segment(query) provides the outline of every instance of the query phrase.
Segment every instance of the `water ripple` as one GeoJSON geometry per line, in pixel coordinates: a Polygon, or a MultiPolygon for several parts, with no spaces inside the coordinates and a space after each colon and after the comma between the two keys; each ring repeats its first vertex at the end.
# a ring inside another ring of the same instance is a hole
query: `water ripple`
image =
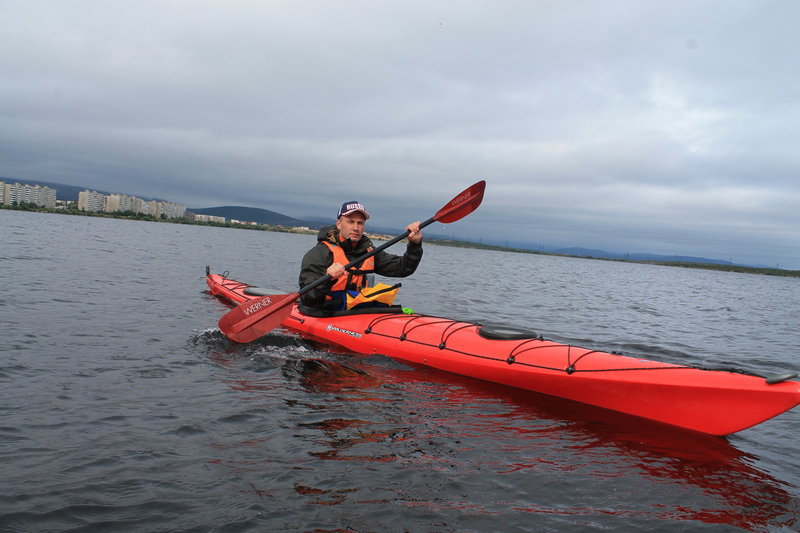
{"type": "MultiPolygon", "coordinates": [[[[0,531],[522,531],[609,530],[632,531],[796,531],[800,526],[800,448],[792,432],[800,418],[795,410],[727,439],[702,436],[578,404],[401,363],[379,355],[352,355],[276,330],[254,344],[232,345],[215,325],[228,306],[202,290],[205,264],[252,283],[295,290],[299,257],[315,240],[311,236],[0,211],[0,246],[4,276],[20,281],[7,286],[0,304],[3,338],[0,348],[0,531]]],[[[429,246],[419,272],[404,281],[399,301],[420,311],[453,318],[532,329],[554,340],[675,363],[731,365],[764,374],[799,369],[796,359],[796,318],[800,313],[800,284],[793,280],[616,263],[429,246]]]]}

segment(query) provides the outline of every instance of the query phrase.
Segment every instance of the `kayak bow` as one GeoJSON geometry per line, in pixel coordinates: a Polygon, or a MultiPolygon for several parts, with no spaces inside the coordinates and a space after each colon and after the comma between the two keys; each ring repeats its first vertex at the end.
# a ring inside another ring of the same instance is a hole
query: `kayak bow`
{"type": "MultiPolygon", "coordinates": [[[[580,348],[547,340],[533,333],[511,329],[499,330],[476,324],[425,315],[393,312],[342,313],[328,317],[311,316],[293,303],[291,311],[280,326],[303,337],[363,354],[379,353],[403,361],[422,365],[448,372],[563,398],[713,435],[728,435],[763,422],[800,404],[800,383],[790,380],[795,374],[769,378],[728,370],[714,370],[659,362],[580,348]]],[[[206,279],[211,293],[232,304],[238,305],[264,296],[264,290],[207,271],[206,279]]]]}

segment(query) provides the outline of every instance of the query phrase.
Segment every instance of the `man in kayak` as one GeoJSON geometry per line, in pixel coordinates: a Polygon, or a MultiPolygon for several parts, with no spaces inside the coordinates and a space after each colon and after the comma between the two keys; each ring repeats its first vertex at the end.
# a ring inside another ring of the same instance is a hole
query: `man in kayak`
{"type": "Polygon", "coordinates": [[[301,304],[311,307],[320,307],[331,310],[345,309],[347,305],[347,293],[354,297],[366,286],[368,274],[373,272],[379,275],[391,277],[405,277],[414,273],[422,258],[422,234],[419,221],[411,223],[406,228],[409,232],[407,248],[402,256],[393,255],[382,251],[346,271],[344,266],[353,260],[368,253],[374,249],[373,242],[364,234],[366,220],[371,217],[361,203],[353,201],[342,204],[337,213],[335,226],[322,227],[317,235],[318,243],[304,255],[302,262],[299,285],[301,289],[327,275],[331,276],[331,281],[320,285],[301,296],[301,304]]]}

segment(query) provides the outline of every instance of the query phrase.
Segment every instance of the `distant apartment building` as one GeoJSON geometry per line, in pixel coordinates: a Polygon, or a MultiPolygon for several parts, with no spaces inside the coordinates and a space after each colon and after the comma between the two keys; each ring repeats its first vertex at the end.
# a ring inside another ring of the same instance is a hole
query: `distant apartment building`
{"type": "Polygon", "coordinates": [[[142,211],[138,211],[146,214],[151,215],[157,218],[181,218],[185,216],[186,212],[185,206],[174,202],[164,201],[157,201],[153,201],[145,202],[142,211]]]}
{"type": "Polygon", "coordinates": [[[214,215],[198,214],[192,214],[192,219],[196,221],[205,222],[225,223],[226,221],[225,217],[215,216],[214,215]]]}
{"type": "Polygon", "coordinates": [[[78,208],[79,210],[92,212],[103,211],[106,195],[103,194],[96,191],[84,190],[79,193],[78,198],[78,208]]]}
{"type": "Polygon", "coordinates": [[[78,196],[78,209],[85,211],[105,212],[109,213],[120,212],[128,212],[139,213],[153,216],[157,218],[180,218],[185,216],[186,208],[182,205],[174,202],[153,200],[149,201],[130,195],[117,193],[108,195],[84,189],[78,196]]]}
{"type": "Polygon", "coordinates": [[[16,183],[12,184],[0,181],[0,204],[5,205],[10,205],[24,203],[32,203],[42,207],[51,208],[56,208],[56,190],[50,188],[45,186],[24,184],[16,183]]]}
{"type": "Polygon", "coordinates": [[[103,211],[111,213],[112,212],[124,212],[128,211],[137,213],[142,211],[143,200],[126,194],[112,194],[105,197],[105,202],[103,207],[103,211]]]}

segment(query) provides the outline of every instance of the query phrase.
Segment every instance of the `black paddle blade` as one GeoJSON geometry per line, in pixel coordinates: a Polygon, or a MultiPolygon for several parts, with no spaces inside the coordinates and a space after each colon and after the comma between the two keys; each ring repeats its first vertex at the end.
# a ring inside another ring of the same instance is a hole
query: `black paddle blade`
{"type": "Polygon", "coordinates": [[[218,325],[221,331],[231,340],[238,343],[246,343],[251,342],[263,336],[280,325],[291,313],[292,305],[300,295],[296,292],[288,295],[272,295],[245,302],[228,312],[219,320],[218,325]]]}
{"type": "Polygon", "coordinates": [[[481,180],[463,191],[437,212],[432,218],[437,221],[443,223],[451,223],[459,220],[476,210],[482,201],[486,184],[485,180],[481,180]]]}

